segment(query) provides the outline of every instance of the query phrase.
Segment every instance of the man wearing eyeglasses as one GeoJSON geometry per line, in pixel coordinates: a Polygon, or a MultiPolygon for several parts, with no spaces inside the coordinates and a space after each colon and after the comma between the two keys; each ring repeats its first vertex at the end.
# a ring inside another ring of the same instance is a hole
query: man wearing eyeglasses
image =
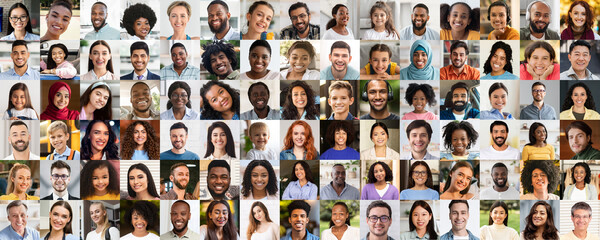
{"type": "Polygon", "coordinates": [[[544,104],[544,100],[546,93],[546,88],[544,84],[540,82],[535,82],[532,86],[532,91],[533,103],[527,106],[521,110],[520,117],[523,120],[557,120],[556,112],[552,106],[544,104]]]}
{"type": "Polygon", "coordinates": [[[391,240],[395,240],[388,235],[388,230],[392,222],[392,210],[390,206],[386,202],[379,200],[370,203],[367,209],[367,215],[366,219],[368,223],[369,229],[369,233],[361,240],[385,240],[383,239],[391,240]]]}
{"type": "Polygon", "coordinates": [[[592,208],[585,202],[577,202],[572,206],[571,211],[571,219],[574,226],[574,230],[570,231],[566,234],[561,236],[560,240],[581,240],[579,239],[588,240],[599,240],[600,237],[587,231],[589,224],[592,220],[592,208]]]}
{"type": "Polygon", "coordinates": [[[289,8],[288,13],[290,17],[292,24],[286,27],[281,30],[280,39],[287,40],[320,40],[320,27],[316,25],[310,24],[310,18],[311,20],[310,12],[307,5],[302,2],[298,2],[293,4],[289,8]]]}
{"type": "Polygon", "coordinates": [[[68,164],[61,160],[56,160],[51,166],[51,175],[50,179],[52,183],[53,189],[53,193],[41,199],[44,200],[80,200],[80,199],[69,194],[68,189],[69,184],[71,179],[70,180],[71,169],[68,164]]]}
{"type": "Polygon", "coordinates": [[[501,162],[496,162],[492,167],[491,171],[491,175],[494,185],[490,187],[482,189],[480,193],[480,198],[492,200],[493,199],[505,200],[509,199],[518,200],[520,196],[519,191],[517,190],[508,183],[508,169],[506,165],[501,162]]]}
{"type": "Polygon", "coordinates": [[[469,206],[467,200],[452,200],[449,204],[449,217],[452,225],[451,230],[446,233],[440,237],[440,240],[468,239],[469,240],[479,240],[479,238],[472,234],[466,227],[468,222],[469,216],[469,206]]]}

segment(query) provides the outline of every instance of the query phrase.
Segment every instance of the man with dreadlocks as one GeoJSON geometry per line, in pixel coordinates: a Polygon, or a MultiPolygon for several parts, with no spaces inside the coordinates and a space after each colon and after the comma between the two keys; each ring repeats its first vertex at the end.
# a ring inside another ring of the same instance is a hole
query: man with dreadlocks
{"type": "Polygon", "coordinates": [[[239,80],[239,70],[234,70],[238,65],[238,61],[235,52],[233,44],[222,41],[213,41],[213,42],[202,46],[204,51],[202,55],[202,63],[204,68],[210,73],[217,76],[218,80],[239,80]]]}

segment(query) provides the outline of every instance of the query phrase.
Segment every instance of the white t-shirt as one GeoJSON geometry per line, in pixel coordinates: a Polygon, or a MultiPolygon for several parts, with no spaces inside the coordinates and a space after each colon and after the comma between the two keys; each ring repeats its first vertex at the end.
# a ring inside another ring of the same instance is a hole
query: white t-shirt
{"type": "Polygon", "coordinates": [[[365,31],[363,35],[361,40],[399,40],[397,35],[395,34],[389,33],[387,30],[382,32],[378,32],[373,29],[368,29],[370,30],[365,31]]]}
{"type": "Polygon", "coordinates": [[[322,38],[320,39],[325,40],[355,40],[352,30],[350,28],[346,27],[346,29],[348,33],[347,35],[341,35],[336,32],[331,28],[325,32],[322,38]]]}
{"type": "MultiPolygon", "coordinates": [[[[280,73],[275,71],[271,70],[262,78],[258,79],[254,79],[257,80],[279,80],[280,73]]],[[[240,75],[240,80],[255,80],[248,77],[247,72],[244,72],[244,73],[240,75]]]]}
{"type": "Polygon", "coordinates": [[[573,200],[583,200],[587,199],[586,192],[586,188],[582,189],[584,190],[579,190],[577,187],[574,187],[572,192],[571,195],[570,199],[573,200]]]}
{"type": "MultiPolygon", "coordinates": [[[[101,236],[102,232],[98,233],[94,230],[91,230],[87,235],[85,239],[88,240],[105,240],[105,236],[101,236]]],[[[110,227],[108,231],[111,240],[118,240],[119,238],[119,229],[115,227],[110,227]]]]}
{"type": "Polygon", "coordinates": [[[508,199],[518,200],[520,197],[520,193],[514,188],[509,186],[507,190],[503,192],[499,192],[494,189],[491,187],[482,189],[480,193],[480,199],[484,200],[488,199],[490,200],[495,199],[510,200],[508,199]]]}
{"type": "MultiPolygon", "coordinates": [[[[302,77],[301,81],[302,80],[319,80],[320,78],[320,71],[316,70],[307,69],[302,77]]],[[[288,73],[292,70],[289,68],[284,70],[280,73],[282,81],[283,80],[287,80],[287,77],[288,73]]]]}
{"type": "Polygon", "coordinates": [[[519,150],[510,146],[509,146],[503,151],[498,151],[493,148],[494,147],[490,145],[489,147],[482,149],[481,150],[480,155],[480,159],[483,160],[519,160],[521,159],[519,150]]]}
{"type": "Polygon", "coordinates": [[[453,114],[455,118],[455,120],[463,120],[465,115],[465,114],[460,115],[456,114],[453,113],[453,114]]]}
{"type": "MultiPolygon", "coordinates": [[[[10,111],[10,112],[13,117],[17,117],[20,116],[29,118],[32,120],[38,120],[37,114],[36,113],[33,109],[29,108],[25,108],[21,110],[16,110],[15,108],[11,108],[10,111]]],[[[8,110],[6,111],[3,117],[3,120],[8,120],[10,119],[8,110]]]]}
{"type": "Polygon", "coordinates": [[[390,184],[388,183],[385,188],[380,190],[378,189],[376,189],[376,190],[380,197],[383,197],[385,193],[386,193],[388,189],[390,184]]]}
{"type": "Polygon", "coordinates": [[[279,155],[273,149],[267,148],[263,151],[259,150],[252,148],[254,149],[249,150],[246,156],[247,160],[278,160],[279,155]]]}
{"type": "Polygon", "coordinates": [[[137,237],[135,236],[131,233],[128,234],[120,238],[120,240],[160,240],[160,237],[152,233],[150,233],[147,235],[143,237],[137,237]]]}

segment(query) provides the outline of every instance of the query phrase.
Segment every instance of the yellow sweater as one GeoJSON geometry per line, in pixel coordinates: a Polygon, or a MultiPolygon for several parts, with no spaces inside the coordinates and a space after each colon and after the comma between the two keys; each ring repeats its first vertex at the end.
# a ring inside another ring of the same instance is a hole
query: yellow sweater
{"type": "MultiPolygon", "coordinates": [[[[520,35],[518,30],[509,26],[506,26],[506,30],[505,30],[504,34],[499,37],[499,40],[518,40],[520,39],[520,35]]],[[[491,41],[489,33],[487,39],[491,41]]]]}
{"type": "MultiPolygon", "coordinates": [[[[440,39],[443,40],[454,40],[452,37],[451,30],[447,29],[442,29],[440,32],[440,39]]],[[[480,40],[480,37],[479,32],[471,30],[470,29],[466,40],[480,40]]]]}
{"type": "MultiPolygon", "coordinates": [[[[600,114],[597,112],[593,110],[589,109],[586,108],[586,109],[583,120],[600,120],[600,114]]],[[[568,110],[562,111],[559,116],[560,120],[576,120],[574,115],[573,112],[573,106],[568,110]]]]}
{"type": "MultiPolygon", "coordinates": [[[[0,200],[19,200],[18,196],[13,193],[9,193],[11,194],[5,195],[0,196],[0,200]]],[[[26,200],[40,200],[40,197],[35,196],[31,196],[26,194],[26,200]]]]}
{"type": "Polygon", "coordinates": [[[528,145],[524,146],[522,154],[522,160],[554,160],[555,158],[555,150],[553,146],[549,144],[548,144],[544,147],[537,147],[530,145],[528,145]]]}
{"type": "Polygon", "coordinates": [[[83,200],[120,200],[120,194],[116,194],[108,193],[108,194],[101,196],[93,195],[90,197],[83,198],[83,200]]]}

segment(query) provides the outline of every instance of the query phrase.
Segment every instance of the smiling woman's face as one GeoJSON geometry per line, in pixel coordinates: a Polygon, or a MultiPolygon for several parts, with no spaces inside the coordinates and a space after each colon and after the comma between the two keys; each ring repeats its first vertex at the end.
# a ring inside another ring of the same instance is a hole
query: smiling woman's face
{"type": "Polygon", "coordinates": [[[427,53],[421,50],[418,50],[414,52],[412,57],[414,66],[418,69],[423,69],[426,65],[428,61],[428,58],[427,53]]]}

